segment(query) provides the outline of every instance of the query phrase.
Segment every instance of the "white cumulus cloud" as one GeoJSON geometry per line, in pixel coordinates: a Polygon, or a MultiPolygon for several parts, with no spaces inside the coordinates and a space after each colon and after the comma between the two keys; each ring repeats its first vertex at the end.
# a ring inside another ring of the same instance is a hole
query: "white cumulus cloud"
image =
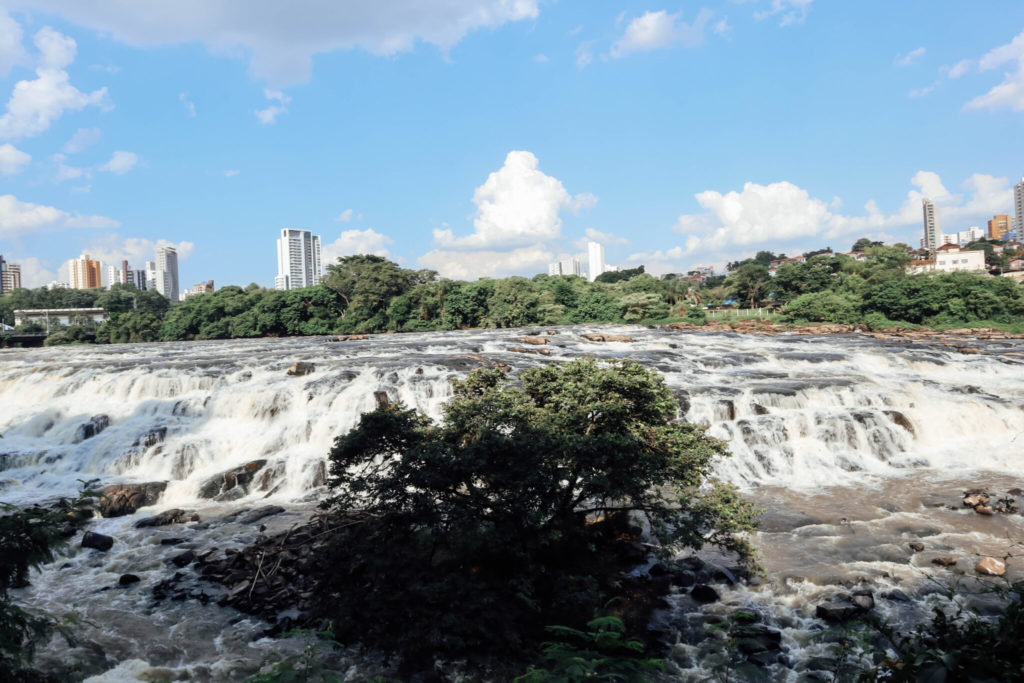
{"type": "Polygon", "coordinates": [[[261,124],[268,125],[275,123],[278,116],[288,111],[287,106],[291,99],[291,97],[278,90],[265,89],[264,94],[267,99],[277,103],[269,105],[266,109],[254,111],[255,115],[261,124]]]}
{"type": "Polygon", "coordinates": [[[338,257],[360,254],[371,254],[386,257],[391,255],[387,246],[394,243],[393,239],[372,229],[358,230],[346,230],[333,242],[324,246],[322,250],[322,261],[325,265],[335,263],[338,257]]]}
{"type": "Polygon", "coordinates": [[[20,201],[12,195],[0,195],[0,238],[12,239],[38,232],[77,228],[118,228],[118,221],[102,216],[83,215],[69,212],[49,206],[20,201]]]}
{"type": "Polygon", "coordinates": [[[99,170],[121,175],[129,171],[136,166],[139,161],[138,155],[132,152],[117,150],[113,154],[110,160],[98,167],[99,170]]]}
{"type": "Polygon", "coordinates": [[[62,150],[65,154],[76,154],[97,143],[101,137],[101,132],[99,128],[95,127],[78,129],[63,147],[62,150]]]}
{"type": "Polygon", "coordinates": [[[611,58],[620,58],[636,52],[644,52],[679,45],[690,47],[698,46],[703,42],[706,25],[713,15],[711,10],[703,8],[690,24],[681,20],[681,13],[670,14],[665,10],[655,12],[649,11],[631,21],[624,33],[611,47],[610,54],[611,58]]]}
{"type": "Polygon", "coordinates": [[[86,94],[70,84],[68,73],[63,69],[73,61],[76,50],[75,41],[46,26],[34,35],[34,42],[39,53],[36,71],[36,79],[18,81],[6,106],[6,111],[0,118],[0,138],[17,139],[37,135],[45,131],[66,111],[77,111],[89,106],[106,106],[106,87],[86,94]]]}
{"type": "Polygon", "coordinates": [[[450,229],[433,230],[434,239],[441,248],[480,249],[501,246],[520,246],[540,243],[560,237],[562,225],[561,213],[566,210],[579,211],[592,206],[597,201],[594,195],[586,193],[572,197],[558,179],[547,175],[540,170],[537,156],[527,151],[513,151],[508,153],[502,168],[490,174],[485,183],[476,189],[473,198],[477,211],[474,220],[474,233],[463,237],[456,237],[450,229]]]}
{"type": "Polygon", "coordinates": [[[436,270],[442,277],[454,279],[473,280],[483,277],[497,278],[517,274],[546,272],[548,264],[555,260],[555,253],[543,245],[533,245],[504,251],[482,250],[468,255],[464,252],[439,249],[430,251],[418,258],[417,263],[422,267],[436,270]]]}
{"type": "Polygon", "coordinates": [[[21,63],[25,57],[22,45],[22,30],[20,25],[0,7],[0,77],[6,76],[14,65],[21,63]]]}
{"type": "Polygon", "coordinates": [[[184,92],[179,94],[179,101],[182,102],[188,117],[192,118],[196,117],[196,108],[194,102],[189,99],[188,93],[184,92]]]}
{"type": "Polygon", "coordinates": [[[780,26],[787,26],[802,23],[806,18],[810,10],[813,0],[771,0],[770,7],[766,10],[755,12],[755,19],[760,20],[773,16],[780,15],[780,26]]]}
{"type": "Polygon", "coordinates": [[[11,144],[0,145],[0,175],[13,175],[18,173],[32,160],[30,155],[17,149],[11,144]]]}
{"type": "Polygon", "coordinates": [[[894,65],[903,67],[911,65],[926,53],[926,48],[922,46],[910,51],[904,55],[897,55],[894,61],[894,65]]]}
{"type": "Polygon", "coordinates": [[[985,72],[1009,64],[1011,69],[1005,73],[1003,82],[993,87],[986,93],[970,100],[965,106],[969,109],[991,109],[1008,108],[1014,111],[1024,111],[1024,30],[1009,43],[995,48],[982,57],[978,62],[979,71],[985,72]]]}
{"type": "Polygon", "coordinates": [[[285,6],[278,0],[177,0],[173,2],[152,3],[135,0],[32,0],[31,5],[39,10],[57,13],[76,23],[104,33],[135,47],[200,42],[217,54],[245,55],[255,77],[281,87],[310,79],[313,56],[339,50],[362,49],[376,55],[391,56],[412,50],[421,41],[447,51],[472,31],[538,17],[538,0],[391,0],[387,2],[328,2],[324,0],[292,0],[285,6]]]}
{"type": "Polygon", "coordinates": [[[95,237],[87,247],[82,250],[96,259],[112,265],[117,264],[124,260],[128,261],[130,266],[134,268],[141,268],[146,261],[153,261],[155,257],[155,251],[157,247],[169,246],[176,249],[179,260],[186,260],[195,252],[195,243],[188,241],[173,242],[165,239],[159,239],[155,241],[143,238],[126,238],[116,234],[112,233],[95,237]]]}

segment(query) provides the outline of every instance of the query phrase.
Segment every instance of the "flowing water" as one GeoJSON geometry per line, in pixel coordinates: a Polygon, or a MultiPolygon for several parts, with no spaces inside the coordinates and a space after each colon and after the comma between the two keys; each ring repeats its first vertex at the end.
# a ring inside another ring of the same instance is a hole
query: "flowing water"
{"type": "MultiPolygon", "coordinates": [[[[87,621],[75,627],[81,642],[76,648],[53,645],[41,657],[51,670],[110,671],[95,680],[150,680],[155,676],[199,680],[243,680],[275,644],[259,637],[266,625],[211,602],[153,600],[151,586],[174,572],[167,559],[182,549],[241,546],[261,533],[257,525],[222,520],[238,510],[273,502],[288,511],[261,521],[269,533],[289,527],[308,514],[324,480],[325,455],[334,439],[375,406],[375,391],[436,417],[450,392],[449,380],[482,365],[504,364],[517,369],[589,355],[599,358],[631,357],[664,373],[687,420],[708,425],[711,434],[728,441],[733,456],[717,465],[718,476],[736,484],[767,510],[757,540],[769,578],[761,585],[723,589],[722,602],[705,609],[705,616],[745,607],[782,631],[791,666],[773,665],[769,672],[777,680],[798,680],[807,658],[824,652],[813,605],[858,583],[918,595],[928,593],[932,557],[953,554],[960,562],[945,573],[972,572],[974,554],[1004,555],[1013,541],[1024,540],[1024,519],[1019,515],[982,516],[958,507],[962,490],[979,486],[1002,492],[1024,485],[1024,344],[1019,340],[970,341],[981,353],[967,355],[939,342],[891,342],[863,336],[762,336],[622,327],[635,343],[593,343],[580,334],[609,329],[579,327],[548,330],[550,356],[510,352],[519,331],[500,330],[372,336],[369,340],[336,342],[320,337],[9,350],[0,353],[0,501],[27,504],[76,493],[80,480],[99,478],[103,483],[168,481],[159,503],[132,516],[98,520],[89,527],[118,539],[107,554],[75,547],[16,593],[25,604],[60,615],[73,608],[87,621]],[[246,492],[239,488],[211,500],[202,487],[211,477],[256,460],[267,460],[246,492]],[[174,507],[197,511],[203,523],[135,530],[137,518],[174,507]],[[312,374],[294,377],[285,371],[298,360],[315,364],[312,374]],[[116,588],[118,576],[129,571],[143,578],[133,589],[116,588]],[[162,546],[161,538],[186,536],[186,545],[162,546]],[[90,437],[87,423],[106,424],[110,425],[90,437]],[[920,553],[907,549],[910,542],[924,544],[920,553]]],[[[685,633],[702,617],[679,595],[663,615],[681,635],[673,654],[673,676],[697,681],[710,675],[705,647],[686,643],[685,633]]],[[[882,614],[905,619],[924,609],[923,603],[878,602],[882,614]]],[[[1021,560],[1009,561],[1010,578],[1024,574],[1021,560]]]]}

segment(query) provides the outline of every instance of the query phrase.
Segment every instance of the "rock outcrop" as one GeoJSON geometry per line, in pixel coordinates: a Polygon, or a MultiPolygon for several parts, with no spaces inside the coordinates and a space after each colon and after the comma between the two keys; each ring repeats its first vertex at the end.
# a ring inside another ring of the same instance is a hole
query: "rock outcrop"
{"type": "Polygon", "coordinates": [[[101,489],[101,497],[98,504],[100,513],[105,517],[116,517],[132,514],[140,508],[155,504],[167,486],[167,482],[150,482],[146,483],[130,483],[109,485],[101,489]]]}
{"type": "Polygon", "coordinates": [[[202,485],[199,492],[200,497],[220,501],[228,501],[242,498],[250,492],[250,488],[257,473],[267,465],[267,459],[258,459],[249,462],[239,467],[233,468],[206,480],[202,485]]]}
{"type": "Polygon", "coordinates": [[[315,363],[300,361],[295,363],[288,369],[286,374],[290,376],[304,376],[310,374],[315,371],[315,363]]]}
{"type": "Polygon", "coordinates": [[[111,422],[109,416],[102,414],[93,416],[86,422],[77,427],[74,439],[74,443],[78,443],[87,439],[91,438],[100,433],[110,426],[111,422]]]}

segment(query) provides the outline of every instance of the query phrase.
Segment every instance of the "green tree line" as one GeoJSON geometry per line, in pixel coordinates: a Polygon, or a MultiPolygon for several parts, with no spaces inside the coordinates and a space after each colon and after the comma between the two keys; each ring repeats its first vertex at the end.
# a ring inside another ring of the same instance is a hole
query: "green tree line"
{"type": "MultiPolygon", "coordinates": [[[[981,323],[1000,326],[1024,326],[1024,287],[1010,279],[982,273],[907,274],[911,256],[905,245],[886,246],[863,238],[853,246],[866,254],[862,261],[824,249],[813,252],[803,262],[786,261],[772,275],[769,264],[782,256],[764,250],[752,258],[728,264],[729,274],[695,282],[674,274],[657,279],[639,268],[600,276],[595,283],[576,276],[485,278],[472,282],[440,278],[435,271],[406,269],[382,257],[367,255],[347,256],[328,266],[322,285],[290,291],[269,290],[252,283],[246,287],[230,286],[174,304],[156,293],[118,284],[107,290],[21,289],[0,298],[0,319],[11,325],[14,309],[103,307],[109,315],[108,322],[75,324],[51,334],[47,344],[84,342],[111,343],[304,335],[447,330],[589,323],[630,323],[681,320],[703,324],[706,306],[770,307],[783,313],[783,321],[864,324],[875,328],[903,324],[949,327],[981,323]]],[[[1001,263],[1013,253],[996,254],[1001,263]]],[[[974,245],[991,251],[991,243],[974,245]]]]}

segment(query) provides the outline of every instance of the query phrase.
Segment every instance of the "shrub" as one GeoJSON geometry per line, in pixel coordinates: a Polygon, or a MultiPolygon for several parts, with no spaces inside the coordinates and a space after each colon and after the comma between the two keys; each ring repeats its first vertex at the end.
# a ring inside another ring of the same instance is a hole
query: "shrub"
{"type": "Polygon", "coordinates": [[[829,291],[801,295],[788,304],[783,311],[786,320],[790,322],[824,322],[840,324],[852,324],[860,321],[860,300],[852,294],[839,294],[829,291]]]}

